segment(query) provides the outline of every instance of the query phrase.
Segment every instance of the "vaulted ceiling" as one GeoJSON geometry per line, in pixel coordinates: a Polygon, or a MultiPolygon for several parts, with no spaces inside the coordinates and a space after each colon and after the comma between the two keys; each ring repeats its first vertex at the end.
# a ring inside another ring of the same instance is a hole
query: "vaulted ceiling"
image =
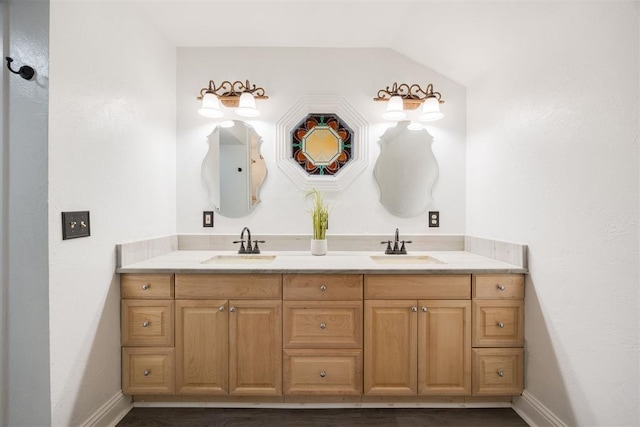
{"type": "Polygon", "coordinates": [[[523,55],[523,50],[543,48],[537,40],[552,41],[555,32],[564,31],[571,22],[572,11],[579,6],[580,1],[498,1],[468,0],[464,1],[428,0],[367,1],[359,0],[326,1],[318,0],[248,0],[223,1],[219,0],[181,1],[138,0],[130,4],[153,23],[169,42],[179,47],[194,46],[313,47],[332,47],[339,48],[372,47],[391,48],[436,71],[466,86],[490,70],[493,65],[511,56],[523,55]]]}

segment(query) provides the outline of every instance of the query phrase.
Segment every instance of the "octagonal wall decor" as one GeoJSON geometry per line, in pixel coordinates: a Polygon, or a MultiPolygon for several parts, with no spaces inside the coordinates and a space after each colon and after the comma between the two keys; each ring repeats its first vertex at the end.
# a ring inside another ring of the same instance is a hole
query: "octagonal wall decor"
{"type": "Polygon", "coordinates": [[[336,114],[309,114],[291,131],[292,157],[308,175],[334,175],[340,172],[351,159],[352,138],[353,132],[336,114]]]}
{"type": "Polygon", "coordinates": [[[347,187],[368,165],[368,123],[343,97],[330,95],[308,95],[298,100],[276,123],[276,164],[299,188],[307,190],[313,188],[326,191],[339,190],[347,187]]]}

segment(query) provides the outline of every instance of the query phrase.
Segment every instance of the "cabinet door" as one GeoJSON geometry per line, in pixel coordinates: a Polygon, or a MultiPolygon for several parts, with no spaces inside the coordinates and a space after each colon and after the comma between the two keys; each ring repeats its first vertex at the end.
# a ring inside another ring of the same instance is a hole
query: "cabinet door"
{"type": "Polygon", "coordinates": [[[229,379],[231,395],[282,395],[282,302],[266,300],[236,300],[230,301],[229,316],[229,379]]]}
{"type": "Polygon", "coordinates": [[[229,348],[228,325],[228,300],[176,300],[176,392],[180,394],[195,394],[224,395],[228,393],[228,352],[229,348]]]}
{"type": "Polygon", "coordinates": [[[417,300],[366,300],[365,304],[364,349],[364,393],[368,395],[392,395],[397,396],[416,395],[417,391],[417,300]]]}
{"type": "Polygon", "coordinates": [[[419,395],[471,395],[471,302],[455,300],[420,300],[418,306],[419,311],[418,322],[418,377],[419,395]]]}

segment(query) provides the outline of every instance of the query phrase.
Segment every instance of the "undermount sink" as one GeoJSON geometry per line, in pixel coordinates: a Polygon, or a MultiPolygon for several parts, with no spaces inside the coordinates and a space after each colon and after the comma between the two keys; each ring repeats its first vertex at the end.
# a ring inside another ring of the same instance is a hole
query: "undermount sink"
{"type": "Polygon", "coordinates": [[[246,254],[236,254],[234,255],[217,255],[202,262],[202,264],[255,264],[268,263],[273,261],[277,255],[246,254]]]}
{"type": "Polygon", "coordinates": [[[445,263],[437,259],[427,255],[373,255],[369,257],[374,261],[380,264],[445,264],[445,263]]]}

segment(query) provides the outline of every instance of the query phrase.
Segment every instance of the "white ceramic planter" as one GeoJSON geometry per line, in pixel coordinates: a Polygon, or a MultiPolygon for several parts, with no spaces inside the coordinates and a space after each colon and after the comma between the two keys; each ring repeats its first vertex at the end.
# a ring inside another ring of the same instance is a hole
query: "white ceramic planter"
{"type": "Polygon", "coordinates": [[[327,251],[327,240],[325,239],[320,240],[312,239],[311,238],[310,250],[311,254],[317,256],[326,255],[327,251]]]}

